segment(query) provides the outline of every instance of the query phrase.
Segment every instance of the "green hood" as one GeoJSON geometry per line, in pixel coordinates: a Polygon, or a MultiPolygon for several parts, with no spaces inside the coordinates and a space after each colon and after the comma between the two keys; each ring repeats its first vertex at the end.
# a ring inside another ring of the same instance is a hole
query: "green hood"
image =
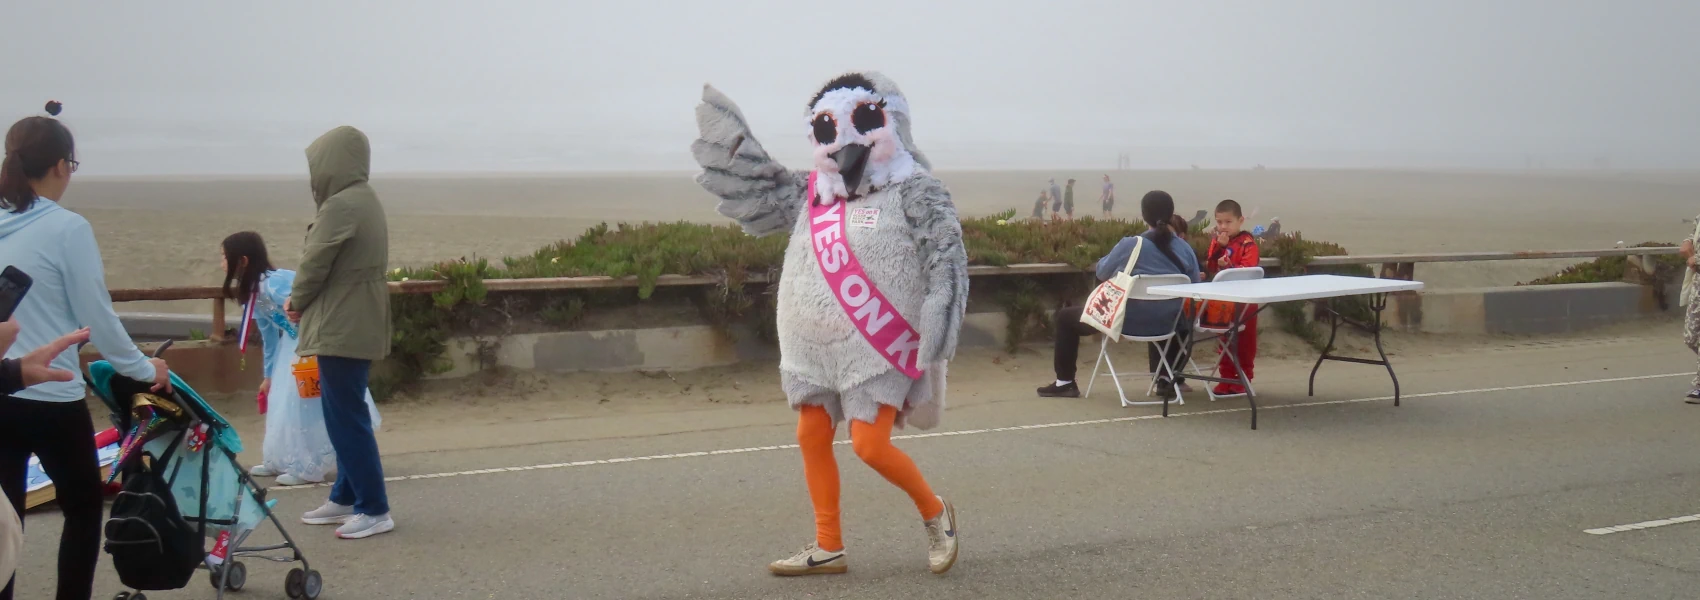
{"type": "Polygon", "coordinates": [[[324,134],[312,143],[306,150],[312,192],[316,205],[321,206],[330,197],[354,185],[367,182],[369,177],[371,152],[369,142],[365,134],[352,126],[340,126],[324,134]]]}

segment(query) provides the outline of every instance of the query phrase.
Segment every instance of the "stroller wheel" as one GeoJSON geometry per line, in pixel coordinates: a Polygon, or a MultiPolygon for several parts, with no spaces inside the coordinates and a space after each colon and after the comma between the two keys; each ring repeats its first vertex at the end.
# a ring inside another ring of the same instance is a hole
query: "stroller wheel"
{"type": "Polygon", "coordinates": [[[119,592],[113,596],[113,600],[131,600],[132,595],[128,592],[119,592]]]}
{"type": "Polygon", "coordinates": [[[140,592],[138,592],[130,596],[130,600],[146,600],[146,595],[140,592]]]}
{"type": "Polygon", "coordinates": [[[292,599],[299,599],[304,595],[305,579],[305,571],[299,568],[294,568],[287,573],[284,586],[286,595],[292,599]]]}
{"type": "Polygon", "coordinates": [[[316,600],[322,591],[322,579],[318,570],[307,571],[304,581],[303,596],[308,600],[316,600]]]}
{"type": "Polygon", "coordinates": [[[232,561],[227,563],[221,570],[214,569],[209,572],[209,584],[217,590],[222,580],[226,590],[239,591],[245,586],[246,570],[244,563],[232,561]],[[226,581],[224,571],[228,571],[228,578],[226,581]]]}

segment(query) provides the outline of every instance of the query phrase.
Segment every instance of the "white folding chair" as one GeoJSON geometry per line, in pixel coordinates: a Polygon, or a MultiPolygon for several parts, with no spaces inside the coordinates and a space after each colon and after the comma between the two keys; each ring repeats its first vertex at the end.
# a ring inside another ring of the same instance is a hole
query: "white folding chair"
{"type": "MultiPolygon", "coordinates": [[[[1227,335],[1231,329],[1225,326],[1212,326],[1205,324],[1203,320],[1211,301],[1205,300],[1196,309],[1193,326],[1193,331],[1216,335],[1215,341],[1219,352],[1233,351],[1226,346],[1227,335]]],[[[1224,282],[1263,279],[1264,271],[1261,267],[1229,268],[1221,271],[1213,278],[1211,282],[1224,282]]],[[[1213,366],[1209,376],[1220,377],[1220,359],[1213,366]]],[[[1212,401],[1219,399],[1212,386],[1206,386],[1206,392],[1212,401]]],[[[1247,392],[1255,396],[1255,392],[1250,386],[1248,377],[1247,384],[1247,392]]],[[[1245,326],[1242,324],[1234,333],[1243,332],[1245,326]]]]}
{"type": "MultiPolygon", "coordinates": [[[[1145,336],[1123,335],[1118,338],[1106,334],[1084,397],[1089,397],[1100,367],[1108,366],[1110,375],[1117,389],[1122,406],[1163,404],[1163,401],[1131,401],[1127,397],[1108,353],[1108,345],[1113,341],[1125,341],[1157,343],[1164,359],[1159,361],[1158,378],[1166,374],[1171,382],[1175,380],[1174,366],[1167,364],[1167,350],[1170,344],[1177,343],[1175,329],[1184,313],[1184,309],[1165,334],[1157,336],[1145,336]]],[[[1193,281],[1186,275],[1140,275],[1134,277],[1127,296],[1129,305],[1137,307],[1134,302],[1179,302],[1178,299],[1162,296],[1154,296],[1147,293],[1149,287],[1189,284],[1193,281]]],[[[1179,392],[1177,388],[1177,401],[1179,392]]]]}

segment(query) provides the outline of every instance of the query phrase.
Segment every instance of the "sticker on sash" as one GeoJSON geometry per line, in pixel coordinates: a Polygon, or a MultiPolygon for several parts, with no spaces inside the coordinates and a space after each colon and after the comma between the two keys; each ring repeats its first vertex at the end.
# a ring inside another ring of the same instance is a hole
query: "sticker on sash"
{"type": "Polygon", "coordinates": [[[872,229],[876,227],[880,213],[880,208],[864,207],[857,207],[852,210],[848,220],[849,224],[855,227],[872,229]]]}

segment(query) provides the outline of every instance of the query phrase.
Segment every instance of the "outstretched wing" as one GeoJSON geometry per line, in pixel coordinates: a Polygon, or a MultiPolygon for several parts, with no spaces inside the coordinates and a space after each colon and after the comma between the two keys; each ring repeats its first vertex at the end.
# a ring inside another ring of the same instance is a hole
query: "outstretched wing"
{"type": "Polygon", "coordinates": [[[904,182],[903,199],[907,218],[921,256],[927,290],[919,325],[922,338],[920,364],[934,364],[954,358],[965,312],[969,289],[966,252],[963,244],[961,223],[949,193],[943,183],[929,174],[921,173],[904,182]]]}
{"type": "Polygon", "coordinates": [[[722,199],[717,209],[721,214],[737,221],[747,233],[760,236],[789,231],[798,219],[806,190],[806,172],[791,172],[769,156],[751,132],[739,108],[726,96],[711,86],[705,85],[701,102],[696,109],[700,137],[692,143],[692,152],[703,171],[695,180],[706,189],[722,199]]]}

